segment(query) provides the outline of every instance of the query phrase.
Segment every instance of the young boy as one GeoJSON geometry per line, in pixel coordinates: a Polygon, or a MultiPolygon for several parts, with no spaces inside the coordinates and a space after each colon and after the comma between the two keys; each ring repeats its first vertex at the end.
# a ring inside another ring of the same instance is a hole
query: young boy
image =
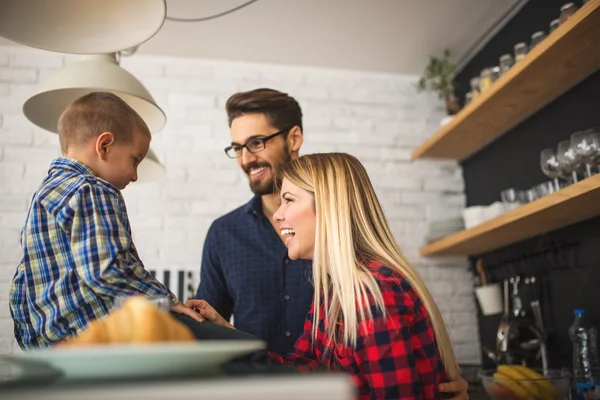
{"type": "Polygon", "coordinates": [[[137,113],[122,100],[113,94],[96,92],[85,95],[69,105],[59,118],[58,127],[62,156],[51,163],[48,174],[33,197],[21,236],[21,243],[24,254],[13,279],[10,291],[10,307],[15,326],[15,336],[22,349],[45,347],[81,332],[92,321],[109,313],[116,297],[143,294],[147,296],[170,296],[173,305],[171,311],[186,315],[198,321],[203,321],[196,313],[179,302],[172,293],[145,270],[134,245],[124,200],[120,191],[137,179],[137,167],[147,154],[151,137],[148,127],[137,113]]]}

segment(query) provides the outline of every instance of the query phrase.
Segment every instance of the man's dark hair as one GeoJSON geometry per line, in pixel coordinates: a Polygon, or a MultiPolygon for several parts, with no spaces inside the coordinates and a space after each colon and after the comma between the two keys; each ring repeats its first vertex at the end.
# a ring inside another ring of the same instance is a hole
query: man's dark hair
{"type": "Polygon", "coordinates": [[[302,112],[300,106],[297,101],[286,93],[271,89],[263,88],[250,91],[237,93],[229,98],[226,104],[229,126],[231,126],[233,120],[246,114],[264,114],[271,126],[279,130],[288,129],[297,126],[303,131],[302,120],[302,112]]]}

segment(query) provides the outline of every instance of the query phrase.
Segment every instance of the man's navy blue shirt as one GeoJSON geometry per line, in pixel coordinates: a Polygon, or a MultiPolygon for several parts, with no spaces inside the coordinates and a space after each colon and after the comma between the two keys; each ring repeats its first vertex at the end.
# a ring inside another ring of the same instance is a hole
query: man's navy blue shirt
{"type": "Polygon", "coordinates": [[[290,260],[287,256],[287,249],[269,221],[262,212],[261,196],[255,196],[250,202],[214,221],[209,230],[204,244],[201,271],[200,284],[195,298],[207,300],[227,321],[233,313],[235,328],[250,333],[267,342],[269,350],[281,355],[291,352],[296,341],[303,332],[303,326],[306,315],[310,310],[314,291],[311,281],[311,260],[290,260]]]}

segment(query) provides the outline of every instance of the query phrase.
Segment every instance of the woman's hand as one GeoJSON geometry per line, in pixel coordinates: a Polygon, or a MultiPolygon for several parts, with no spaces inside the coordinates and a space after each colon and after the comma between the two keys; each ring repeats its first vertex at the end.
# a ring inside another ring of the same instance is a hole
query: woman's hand
{"type": "Polygon", "coordinates": [[[445,383],[440,384],[439,387],[440,392],[445,393],[453,393],[454,395],[451,400],[469,400],[468,389],[468,384],[461,376],[457,380],[445,383]]]}
{"type": "Polygon", "coordinates": [[[235,329],[232,325],[221,316],[209,303],[204,300],[197,300],[194,299],[186,301],[185,305],[187,308],[194,310],[204,319],[213,323],[233,329],[235,329]]]}

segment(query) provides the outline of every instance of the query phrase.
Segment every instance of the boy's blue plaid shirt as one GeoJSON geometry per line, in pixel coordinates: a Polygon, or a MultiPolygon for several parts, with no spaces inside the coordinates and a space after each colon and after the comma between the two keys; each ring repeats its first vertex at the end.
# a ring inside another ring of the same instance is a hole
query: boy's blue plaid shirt
{"type": "Polygon", "coordinates": [[[92,170],[81,162],[67,158],[58,158],[52,162],[48,175],[34,195],[21,236],[21,244],[24,254],[13,279],[10,291],[10,307],[15,326],[15,336],[22,349],[44,347],[79,332],[91,321],[107,314],[112,307],[115,297],[139,294],[150,296],[164,295],[176,300],[167,288],[155,279],[145,270],[134,246],[124,200],[119,190],[105,181],[95,176],[92,170]]]}

